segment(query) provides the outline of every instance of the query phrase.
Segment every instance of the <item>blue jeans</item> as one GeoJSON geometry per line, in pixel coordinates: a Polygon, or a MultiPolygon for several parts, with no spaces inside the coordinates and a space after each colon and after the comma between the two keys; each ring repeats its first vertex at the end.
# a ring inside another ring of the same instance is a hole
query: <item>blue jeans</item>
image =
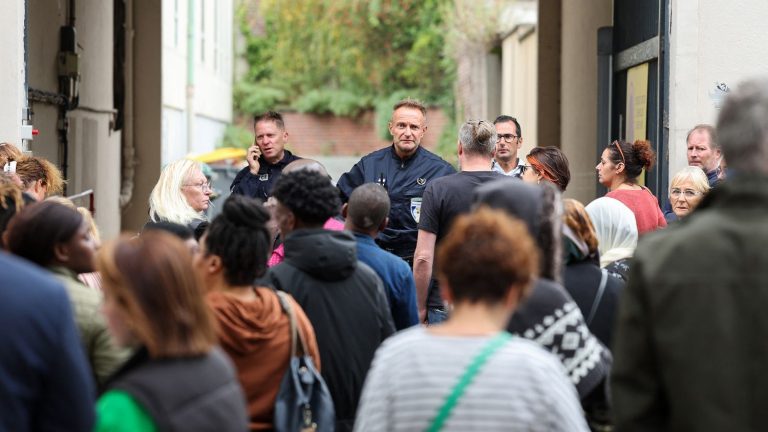
{"type": "Polygon", "coordinates": [[[448,315],[447,311],[443,309],[433,308],[427,308],[427,322],[429,325],[433,325],[441,323],[447,319],[448,315]]]}

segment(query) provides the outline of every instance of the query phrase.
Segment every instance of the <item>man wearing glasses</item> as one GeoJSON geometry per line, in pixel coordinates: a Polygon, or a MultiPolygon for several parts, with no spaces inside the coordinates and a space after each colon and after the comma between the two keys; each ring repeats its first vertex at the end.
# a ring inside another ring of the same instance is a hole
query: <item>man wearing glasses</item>
{"type": "Polygon", "coordinates": [[[281,174],[283,169],[288,163],[301,158],[294,155],[284,148],[288,138],[282,115],[277,112],[270,111],[254,117],[255,142],[248,150],[246,158],[248,165],[237,174],[230,187],[231,194],[240,194],[259,199],[263,202],[269,197],[273,186],[281,174]]]}
{"type": "Polygon", "coordinates": [[[404,99],[395,104],[389,126],[389,130],[393,138],[393,144],[364,156],[351,170],[340,177],[337,186],[340,190],[342,201],[346,202],[354,189],[365,183],[378,183],[386,189],[391,202],[388,226],[378,234],[376,241],[379,246],[412,264],[414,250],[416,246],[417,230],[421,209],[422,197],[427,186],[432,180],[457,172],[450,164],[419,145],[427,130],[426,119],[426,108],[421,102],[411,99],[404,99]]]}
{"type": "Polygon", "coordinates": [[[496,152],[495,157],[492,163],[492,170],[508,176],[521,177],[524,165],[518,157],[518,152],[522,145],[523,139],[519,122],[513,117],[505,115],[501,115],[494,120],[497,135],[496,152]]]}

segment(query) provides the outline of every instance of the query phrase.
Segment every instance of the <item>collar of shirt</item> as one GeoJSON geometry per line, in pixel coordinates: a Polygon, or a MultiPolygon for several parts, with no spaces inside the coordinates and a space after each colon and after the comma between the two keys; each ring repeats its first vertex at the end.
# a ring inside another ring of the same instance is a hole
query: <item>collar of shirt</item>
{"type": "Polygon", "coordinates": [[[509,172],[505,172],[503,168],[497,163],[495,159],[492,162],[491,170],[498,172],[502,174],[510,176],[515,175],[519,175],[522,167],[524,166],[520,158],[517,158],[515,167],[511,170],[509,172]]]}

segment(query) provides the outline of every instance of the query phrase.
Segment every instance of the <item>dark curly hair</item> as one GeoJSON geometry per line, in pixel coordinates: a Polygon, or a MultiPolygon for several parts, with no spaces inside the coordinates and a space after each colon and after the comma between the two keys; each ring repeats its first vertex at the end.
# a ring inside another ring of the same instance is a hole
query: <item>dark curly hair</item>
{"type": "Polygon", "coordinates": [[[270,218],[270,214],[258,200],[241,195],[232,195],[225,201],[221,212],[210,224],[204,238],[205,252],[217,256],[222,260],[226,282],[231,285],[249,285],[258,277],[263,276],[266,271],[268,257],[271,252],[270,235],[266,225],[270,218]]]}
{"type": "Polygon", "coordinates": [[[317,172],[306,170],[300,170],[281,175],[275,185],[272,194],[282,205],[286,207],[304,224],[310,227],[320,227],[331,217],[338,214],[341,203],[338,189],[332,185],[328,178],[317,172]]]}
{"type": "Polygon", "coordinates": [[[624,141],[614,141],[606,148],[609,150],[611,162],[615,165],[620,163],[624,163],[627,180],[635,180],[641,173],[643,169],[650,169],[653,165],[655,161],[656,155],[649,141],[643,140],[637,140],[633,143],[629,143],[624,141]]]}

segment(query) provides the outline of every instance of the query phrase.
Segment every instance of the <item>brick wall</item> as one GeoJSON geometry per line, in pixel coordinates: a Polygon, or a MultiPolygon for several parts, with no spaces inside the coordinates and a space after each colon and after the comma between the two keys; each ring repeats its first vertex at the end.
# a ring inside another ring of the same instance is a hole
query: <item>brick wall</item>
{"type": "MultiPolygon", "coordinates": [[[[331,115],[320,115],[292,112],[282,112],[289,136],[287,148],[296,154],[301,155],[346,156],[361,156],[388,145],[392,142],[378,138],[375,129],[373,111],[367,111],[356,118],[338,117],[331,115]]],[[[431,150],[435,148],[443,129],[449,121],[440,109],[429,109],[427,114],[428,122],[428,129],[422,141],[422,145],[431,150]]],[[[252,131],[252,125],[248,126],[252,131]]]]}

